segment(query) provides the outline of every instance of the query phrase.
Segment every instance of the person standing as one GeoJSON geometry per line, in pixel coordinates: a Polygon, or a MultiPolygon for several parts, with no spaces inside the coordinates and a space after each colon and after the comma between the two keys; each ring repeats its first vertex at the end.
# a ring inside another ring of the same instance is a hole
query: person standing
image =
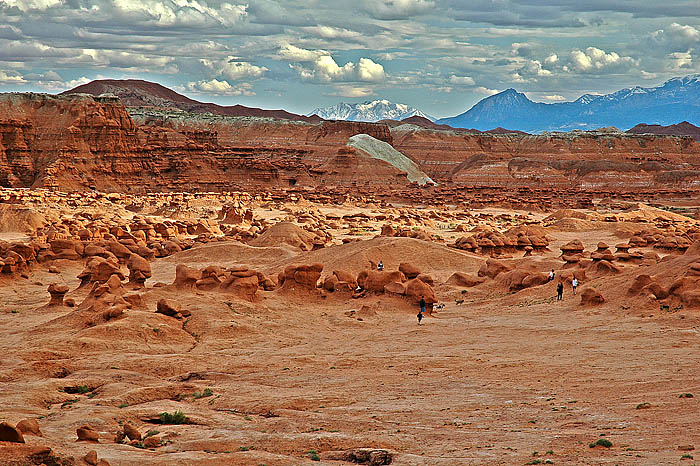
{"type": "Polygon", "coordinates": [[[578,284],[578,281],[576,277],[574,277],[572,281],[573,294],[575,297],[577,288],[578,284]]]}
{"type": "Polygon", "coordinates": [[[548,277],[548,281],[553,281],[555,277],[555,274],[554,269],[552,269],[549,274],[548,277]]]}
{"type": "Polygon", "coordinates": [[[423,296],[422,295],[419,303],[420,307],[420,313],[422,314],[425,312],[426,308],[426,303],[423,296]]]}
{"type": "Polygon", "coordinates": [[[559,301],[563,299],[563,291],[564,287],[563,282],[560,281],[557,286],[557,300],[559,301]]]}
{"type": "Polygon", "coordinates": [[[421,325],[421,322],[423,318],[423,314],[424,313],[420,312],[417,314],[418,324],[419,325],[421,325]]]}

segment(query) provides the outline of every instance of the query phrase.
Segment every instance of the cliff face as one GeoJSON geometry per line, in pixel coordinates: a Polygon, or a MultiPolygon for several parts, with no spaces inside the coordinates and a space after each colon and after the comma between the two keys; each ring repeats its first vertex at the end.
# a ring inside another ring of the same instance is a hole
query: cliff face
{"type": "Polygon", "coordinates": [[[85,190],[91,187],[109,191],[270,189],[294,186],[316,188],[327,186],[378,186],[403,187],[409,184],[405,174],[385,162],[360,155],[346,147],[349,137],[363,133],[388,143],[415,162],[430,177],[443,186],[469,186],[499,188],[582,189],[597,191],[625,191],[696,190],[700,185],[700,144],[687,137],[598,133],[575,133],[542,135],[500,134],[496,135],[432,130],[404,124],[391,129],[387,125],[351,122],[323,122],[316,124],[261,118],[194,115],[183,112],[125,108],[118,99],[85,95],[1,94],[0,99],[0,185],[18,187],[59,187],[63,190],[85,190]]]}
{"type": "Polygon", "coordinates": [[[634,136],[622,133],[588,132],[529,135],[508,134],[500,135],[474,134],[427,130],[404,126],[392,129],[393,146],[417,162],[426,173],[434,179],[448,183],[490,186],[550,186],[560,188],[579,188],[596,190],[675,189],[697,189],[700,185],[700,145],[689,137],[662,137],[650,135],[634,136]]]}

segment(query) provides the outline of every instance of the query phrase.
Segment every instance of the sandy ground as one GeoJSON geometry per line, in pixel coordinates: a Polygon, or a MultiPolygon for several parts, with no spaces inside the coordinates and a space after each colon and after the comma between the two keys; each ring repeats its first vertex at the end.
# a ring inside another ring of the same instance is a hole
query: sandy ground
{"type": "MultiPolygon", "coordinates": [[[[280,465],[349,464],[323,459],[327,451],[366,447],[390,450],[395,465],[661,465],[693,464],[678,447],[697,444],[700,386],[700,315],[696,310],[637,307],[619,292],[629,278],[593,280],[597,288],[612,299],[598,307],[583,307],[567,286],[563,302],[556,302],[553,283],[512,294],[493,290],[460,294],[459,289],[441,284],[455,270],[474,274],[485,258],[432,243],[404,239],[366,242],[372,254],[383,256],[388,270],[407,259],[437,278],[436,294],[447,306],[417,325],[415,307],[402,298],[372,296],[358,300],[337,292],[324,298],[308,293],[260,292],[260,301],[251,303],[216,292],[185,292],[152,284],[173,282],[175,265],[248,264],[270,271],[287,264],[320,261],[351,265],[364,261],[363,248],[352,244],[307,253],[284,248],[252,248],[235,242],[206,245],[155,262],[142,307],[129,311],[127,318],[88,329],[74,326],[70,307],[47,308],[47,284],[63,280],[78,303],[88,294],[75,277],[83,265],[60,261],[58,277],[38,266],[27,279],[0,282],[0,392],[1,419],[15,423],[24,418],[38,418],[43,437],[25,436],[28,445],[45,445],[83,465],[82,455],[92,449],[112,465],[280,465]],[[152,451],[114,443],[113,436],[126,421],[143,431],[157,430],[167,444],[152,451]],[[176,300],[193,314],[185,323],[153,312],[160,297],[176,300]],[[153,422],[161,412],[181,410],[190,417],[191,425],[161,425],[153,422]],[[100,444],[75,443],[75,430],[88,423],[101,432],[100,444]],[[88,394],[67,394],[64,387],[84,385],[94,389],[88,394]],[[602,437],[611,440],[612,448],[588,446],[602,437]],[[207,387],[213,395],[196,398],[207,387]],[[322,460],[312,461],[313,451],[318,452],[322,460]],[[453,300],[464,295],[461,306],[453,300]]],[[[589,250],[602,240],[612,245],[620,240],[608,230],[585,232],[553,232],[549,254],[532,259],[546,271],[564,243],[579,237],[589,250]]],[[[13,464],[9,451],[0,443],[0,464],[13,464]]]]}

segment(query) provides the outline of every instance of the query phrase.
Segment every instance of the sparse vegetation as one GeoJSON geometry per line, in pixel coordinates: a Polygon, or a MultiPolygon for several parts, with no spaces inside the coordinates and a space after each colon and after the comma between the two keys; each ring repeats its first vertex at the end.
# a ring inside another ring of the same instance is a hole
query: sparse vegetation
{"type": "Polygon", "coordinates": [[[690,454],[684,454],[681,456],[681,460],[688,459],[694,459],[694,457],[690,454]]]}
{"type": "Polygon", "coordinates": [[[70,406],[73,404],[78,402],[80,400],[78,399],[72,399],[74,400],[69,400],[64,402],[61,404],[61,408],[65,408],[70,406]]]}
{"type": "Polygon", "coordinates": [[[636,406],[636,409],[646,409],[651,408],[651,404],[647,402],[643,402],[645,403],[641,403],[636,406]]]}
{"type": "Polygon", "coordinates": [[[204,398],[213,396],[213,392],[210,388],[206,388],[201,392],[196,392],[193,394],[193,398],[196,399],[204,398]]]}
{"type": "Polygon", "coordinates": [[[123,403],[119,405],[119,408],[125,408],[129,406],[129,404],[127,403],[123,403]]]}
{"type": "Polygon", "coordinates": [[[187,417],[181,410],[177,410],[172,413],[164,412],[160,413],[159,417],[162,424],[183,424],[187,422],[187,417]]]}
{"type": "Polygon", "coordinates": [[[691,393],[683,393],[678,397],[681,398],[692,398],[695,396],[691,393]]]}
{"type": "Polygon", "coordinates": [[[160,432],[156,430],[149,430],[145,433],[144,438],[144,439],[149,437],[151,436],[158,435],[160,432]]]}
{"type": "Polygon", "coordinates": [[[595,442],[590,443],[588,447],[593,448],[597,446],[601,446],[606,448],[610,448],[614,444],[609,440],[604,438],[600,438],[595,442]]]}
{"type": "Polygon", "coordinates": [[[311,450],[307,452],[309,456],[309,458],[313,461],[320,461],[320,457],[317,452],[316,450],[311,450]]]}

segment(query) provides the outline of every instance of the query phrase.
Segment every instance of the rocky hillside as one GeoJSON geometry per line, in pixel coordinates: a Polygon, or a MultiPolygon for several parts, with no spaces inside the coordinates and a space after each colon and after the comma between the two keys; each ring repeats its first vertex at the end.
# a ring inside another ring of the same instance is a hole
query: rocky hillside
{"type": "Polygon", "coordinates": [[[686,121],[684,121],[678,124],[665,126],[659,125],[655,125],[639,124],[628,130],[627,133],[634,134],[646,134],[667,135],[688,136],[693,137],[693,140],[700,141],[700,128],[686,121]]]}
{"type": "Polygon", "coordinates": [[[328,122],[314,123],[266,118],[234,117],[141,107],[127,110],[117,98],[84,95],[0,94],[0,186],[29,187],[60,187],[65,190],[95,189],[134,192],[149,190],[183,191],[252,190],[297,186],[321,191],[336,187],[377,192],[378,186],[407,187],[415,177],[387,158],[368,156],[365,149],[348,146],[351,137],[365,134],[409,158],[423,174],[438,184],[440,194],[451,196],[462,187],[526,189],[568,189],[606,192],[687,190],[696,191],[700,183],[700,144],[688,137],[625,134],[616,131],[557,133],[537,136],[517,133],[491,134],[429,129],[409,124],[395,125],[354,122],[328,122]]]}
{"type": "Polygon", "coordinates": [[[316,122],[320,121],[320,117],[314,116],[308,117],[291,113],[283,110],[266,110],[239,105],[231,106],[222,106],[212,103],[204,103],[191,99],[157,83],[140,80],[96,80],[61,93],[70,94],[84,93],[99,96],[103,94],[112,94],[118,97],[126,106],[169,108],[178,109],[193,113],[211,113],[216,115],[233,116],[243,116],[269,118],[316,122]]]}

